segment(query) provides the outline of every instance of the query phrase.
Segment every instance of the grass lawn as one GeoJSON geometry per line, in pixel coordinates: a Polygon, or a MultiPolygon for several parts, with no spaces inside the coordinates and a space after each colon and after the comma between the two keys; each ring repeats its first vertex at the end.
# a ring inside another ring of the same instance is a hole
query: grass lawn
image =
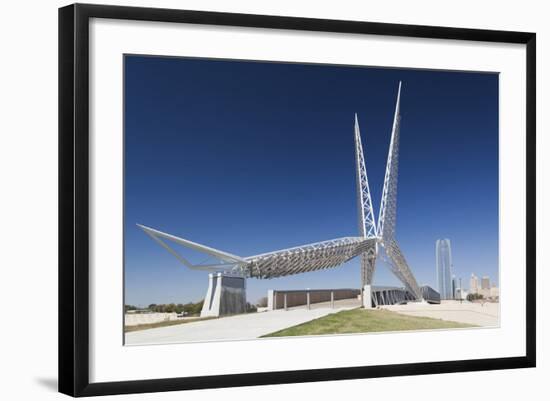
{"type": "Polygon", "coordinates": [[[150,329],[154,328],[170,326],[177,325],[194,322],[204,320],[214,319],[216,317],[195,317],[197,318],[179,319],[181,320],[164,321],[155,323],[126,326],[124,328],[124,332],[130,332],[150,329]]]}
{"type": "Polygon", "coordinates": [[[474,327],[476,326],[461,323],[425,317],[409,316],[385,310],[367,310],[360,308],[356,309],[343,311],[332,314],[301,324],[272,333],[262,336],[263,337],[303,336],[312,335],[354,333],[379,332],[411,330],[441,329],[450,328],[459,328],[474,327]]]}

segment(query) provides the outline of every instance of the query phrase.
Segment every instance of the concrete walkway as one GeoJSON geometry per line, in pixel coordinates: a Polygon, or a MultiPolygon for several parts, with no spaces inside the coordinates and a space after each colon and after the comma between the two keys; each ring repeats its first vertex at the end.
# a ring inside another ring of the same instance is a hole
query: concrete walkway
{"type": "Polygon", "coordinates": [[[310,310],[304,307],[296,307],[286,310],[280,310],[245,314],[164,327],[126,333],[125,338],[125,345],[143,345],[194,342],[252,339],[277,331],[337,312],[356,308],[360,306],[360,301],[355,299],[335,301],[334,308],[331,308],[330,302],[316,304],[312,304],[310,310]]]}
{"type": "Polygon", "coordinates": [[[499,326],[499,303],[487,303],[483,304],[467,302],[451,301],[444,301],[440,304],[412,303],[404,305],[395,305],[381,306],[381,308],[407,315],[416,316],[421,316],[469,324],[486,327],[495,327],[499,326]]]}

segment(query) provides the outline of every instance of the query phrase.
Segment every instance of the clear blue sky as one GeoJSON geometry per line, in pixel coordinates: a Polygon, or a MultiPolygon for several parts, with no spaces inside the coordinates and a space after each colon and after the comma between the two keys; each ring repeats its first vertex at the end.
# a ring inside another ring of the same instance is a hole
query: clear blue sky
{"type": "MultiPolygon", "coordinates": [[[[144,306],[153,303],[184,303],[202,299],[207,289],[207,273],[189,270],[135,226],[139,223],[242,256],[246,256],[333,238],[358,235],[357,220],[353,131],[354,112],[358,112],[372,196],[377,215],[379,206],[398,81],[403,80],[401,137],[396,237],[419,283],[436,287],[435,242],[437,238],[451,238],[454,272],[467,285],[472,272],[498,283],[498,74],[367,68],[338,66],[125,56],[125,303],[144,306]]],[[[329,288],[360,287],[359,260],[355,259],[338,268],[272,280],[247,279],[248,301],[255,302],[270,289],[329,288]]],[[[382,262],[377,267],[374,285],[400,285],[382,262]]],[[[202,256],[181,252],[197,263],[202,256]]]]}

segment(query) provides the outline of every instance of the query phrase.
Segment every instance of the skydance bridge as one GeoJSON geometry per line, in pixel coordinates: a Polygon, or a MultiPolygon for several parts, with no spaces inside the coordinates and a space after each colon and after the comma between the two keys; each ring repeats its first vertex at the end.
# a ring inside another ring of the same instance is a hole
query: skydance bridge
{"type": "Polygon", "coordinates": [[[246,278],[269,279],[337,267],[356,257],[360,257],[363,298],[363,305],[367,307],[378,303],[378,297],[372,296],[371,291],[377,259],[382,258],[388,263],[391,271],[402,283],[410,295],[418,300],[422,299],[422,293],[395,238],[399,150],[401,81],[398,90],[386,167],[381,203],[377,224],[370,191],[358,120],[356,114],[354,128],[359,236],[345,237],[246,257],[242,257],[181,238],[138,224],[143,231],[190,269],[209,272],[209,285],[201,316],[215,316],[245,312],[246,304],[246,278]],[[216,260],[212,263],[193,264],[168,244],[175,243],[208,255],[216,260]]]}

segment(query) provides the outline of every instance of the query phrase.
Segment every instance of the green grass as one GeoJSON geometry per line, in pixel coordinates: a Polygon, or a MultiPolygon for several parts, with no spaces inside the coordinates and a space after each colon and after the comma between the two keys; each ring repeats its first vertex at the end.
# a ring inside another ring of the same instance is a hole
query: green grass
{"type": "Polygon", "coordinates": [[[126,326],[124,328],[124,333],[162,327],[172,326],[177,325],[194,322],[204,320],[208,320],[216,318],[214,317],[196,317],[198,318],[180,319],[181,320],[164,321],[155,323],[126,326]]]}
{"type": "Polygon", "coordinates": [[[303,336],[312,335],[379,332],[413,330],[420,330],[475,327],[476,326],[461,323],[425,317],[409,316],[385,310],[367,310],[360,308],[346,311],[344,311],[332,314],[301,324],[262,336],[263,337],[303,336]]]}

